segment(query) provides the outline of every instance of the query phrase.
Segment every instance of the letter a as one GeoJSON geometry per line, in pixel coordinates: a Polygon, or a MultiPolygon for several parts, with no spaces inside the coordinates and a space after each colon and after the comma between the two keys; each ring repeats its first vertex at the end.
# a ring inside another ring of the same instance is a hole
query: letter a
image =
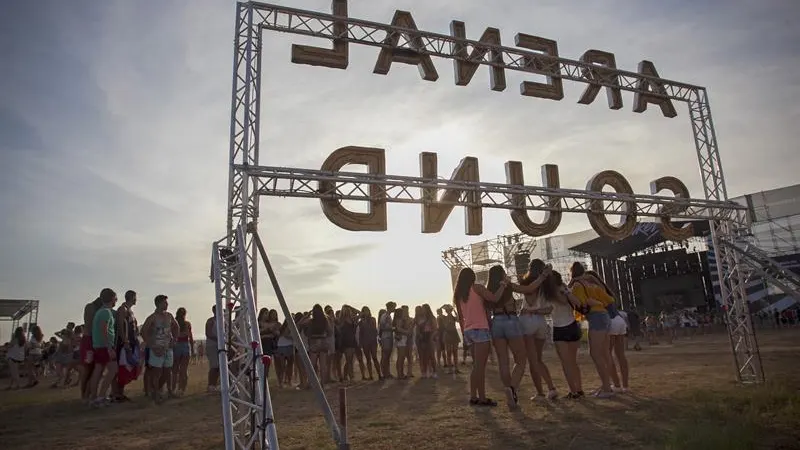
{"type": "MultiPolygon", "coordinates": [[[[439,77],[430,55],[422,53],[425,49],[425,45],[421,37],[412,32],[393,30],[388,31],[383,44],[390,47],[382,47],[376,62],[373,72],[377,74],[387,75],[393,61],[418,66],[422,79],[435,82],[439,77]],[[409,47],[399,47],[401,36],[405,37],[404,41],[409,47]]],[[[410,12],[396,10],[390,26],[414,30],[418,29],[410,12]]]]}
{"type": "MultiPolygon", "coordinates": [[[[553,233],[559,226],[562,216],[561,202],[559,197],[548,197],[547,201],[549,209],[545,211],[545,218],[543,223],[536,223],[531,220],[525,207],[526,199],[526,194],[511,194],[512,204],[520,208],[511,210],[512,221],[521,232],[531,236],[537,237],[553,233]]],[[[520,187],[524,186],[524,179],[522,163],[517,161],[509,161],[505,165],[507,184],[520,187]]],[[[542,177],[545,187],[555,189],[560,189],[558,165],[543,165],[542,170],[542,177]]]]}
{"type": "MultiPolygon", "coordinates": [[[[439,200],[437,187],[423,187],[422,196],[424,200],[422,212],[422,233],[437,233],[441,231],[450,214],[459,201],[463,193],[463,189],[447,189],[439,200]]],[[[465,212],[466,218],[465,231],[466,235],[482,235],[482,219],[481,194],[476,190],[466,192],[466,200],[471,205],[466,207],[465,212]]],[[[479,171],[477,158],[471,157],[466,157],[458,164],[451,177],[451,181],[479,181],[479,171]]],[[[437,153],[423,152],[420,156],[421,176],[433,182],[438,181],[438,168],[437,153]]]]}
{"type": "MultiPolygon", "coordinates": [[[[639,113],[646,111],[648,102],[659,106],[664,116],[670,118],[676,117],[677,113],[671,100],[668,96],[665,88],[662,82],[639,76],[634,97],[634,106],[633,111],[639,113]]],[[[645,60],[640,62],[638,68],[638,74],[655,78],[659,78],[658,73],[653,63],[645,60]]]]}
{"type": "MultiPolygon", "coordinates": [[[[369,213],[358,213],[348,210],[341,205],[341,200],[336,198],[337,192],[336,182],[330,181],[319,181],[319,193],[330,196],[320,198],[323,213],[333,224],[350,231],[387,231],[387,211],[384,188],[373,184],[369,186],[369,213]]],[[[350,164],[363,165],[367,166],[367,173],[375,175],[385,175],[385,153],[384,149],[350,146],[338,149],[331,153],[323,163],[321,169],[323,171],[338,172],[344,166],[350,164]]]]}

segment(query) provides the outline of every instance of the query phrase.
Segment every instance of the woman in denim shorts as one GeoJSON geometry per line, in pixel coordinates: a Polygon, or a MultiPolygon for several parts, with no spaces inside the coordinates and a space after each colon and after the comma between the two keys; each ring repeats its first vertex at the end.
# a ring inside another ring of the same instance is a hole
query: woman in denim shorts
{"type": "Polygon", "coordinates": [[[464,268],[460,272],[456,281],[454,292],[454,302],[461,327],[464,332],[464,343],[470,342],[472,349],[473,366],[470,375],[469,385],[470,389],[470,404],[477,406],[497,406],[497,402],[485,396],[485,373],[490,347],[491,336],[485,302],[496,303],[498,298],[502,296],[506,286],[505,280],[502,280],[497,291],[493,293],[482,285],[476,283],[476,277],[474,271],[469,268],[464,268]]]}
{"type": "Polygon", "coordinates": [[[519,285],[514,284],[510,285],[514,292],[525,294],[525,299],[520,306],[520,323],[522,328],[525,347],[532,380],[537,393],[531,400],[556,399],[558,395],[548,368],[544,363],[542,358],[544,346],[550,333],[545,318],[553,309],[552,304],[543,295],[541,287],[551,276],[551,268],[540,259],[534,259],[530,262],[528,271],[521,279],[519,285]],[[543,378],[548,388],[549,393],[545,394],[542,383],[543,378]]]}
{"type": "MultiPolygon", "coordinates": [[[[492,313],[491,329],[492,339],[496,352],[501,380],[506,388],[506,395],[509,408],[514,409],[518,407],[518,401],[517,390],[525,371],[526,355],[522,328],[517,312],[512,289],[506,288],[494,304],[490,306],[492,313]],[[510,349],[514,359],[514,366],[512,371],[508,358],[508,349],[510,349]]],[[[487,288],[490,292],[499,290],[501,283],[506,282],[507,276],[503,266],[492,266],[488,273],[488,279],[487,288]]]]}

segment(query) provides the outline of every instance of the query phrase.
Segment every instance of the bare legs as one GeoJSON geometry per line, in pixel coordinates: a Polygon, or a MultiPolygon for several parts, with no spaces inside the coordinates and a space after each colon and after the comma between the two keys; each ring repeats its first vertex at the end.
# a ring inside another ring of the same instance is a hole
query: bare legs
{"type": "Polygon", "coordinates": [[[509,339],[494,339],[493,341],[497,357],[500,376],[503,384],[511,390],[507,390],[507,394],[510,408],[515,408],[517,405],[516,391],[518,388],[525,371],[525,366],[526,356],[524,339],[520,336],[509,339]],[[514,366],[511,370],[507,353],[510,348],[514,361],[514,366]]]}
{"type": "Polygon", "coordinates": [[[608,350],[609,343],[607,331],[598,331],[589,329],[589,339],[590,355],[593,361],[601,381],[601,393],[607,393],[612,392],[609,373],[608,350]]]}
{"type": "Polygon", "coordinates": [[[104,398],[116,376],[118,367],[116,361],[112,361],[105,364],[95,363],[91,378],[89,382],[89,388],[88,397],[96,401],[104,398]]]}
{"type": "Polygon", "coordinates": [[[314,352],[309,354],[312,366],[316,368],[317,373],[320,383],[325,383],[325,379],[324,375],[329,373],[328,370],[328,362],[330,355],[325,352],[314,352]]]}
{"type": "Polygon", "coordinates": [[[188,367],[190,359],[189,355],[177,357],[172,370],[170,383],[172,387],[171,392],[177,392],[180,394],[184,393],[188,384],[188,367]]]}
{"type": "Polygon", "coordinates": [[[396,346],[397,350],[396,369],[398,379],[402,379],[406,378],[405,371],[405,361],[409,356],[410,350],[410,346],[396,346]]]}
{"type": "Polygon", "coordinates": [[[373,380],[373,365],[379,378],[382,378],[381,365],[378,360],[377,355],[377,344],[373,344],[363,347],[363,350],[366,361],[367,371],[368,369],[369,380],[373,380]]]}
{"type": "Polygon", "coordinates": [[[625,352],[627,344],[625,335],[612,335],[608,337],[610,342],[609,349],[609,353],[608,357],[610,374],[615,386],[622,387],[624,391],[628,389],[629,373],[629,368],[627,358],[625,352]],[[613,355],[616,357],[616,361],[619,366],[619,375],[618,377],[613,355]],[[621,384],[620,381],[620,377],[621,375],[621,384]]]}
{"type": "MultiPolygon", "coordinates": [[[[294,358],[294,363],[298,374],[299,384],[299,388],[304,389],[308,387],[308,376],[302,359],[299,355],[297,349],[295,349],[294,358]]],[[[324,381],[323,379],[319,381],[324,381]]],[[[312,363],[313,365],[313,358],[312,363]]]]}
{"type": "Polygon", "coordinates": [[[542,360],[543,349],[546,342],[544,339],[538,339],[532,334],[523,337],[529,367],[533,384],[539,396],[546,396],[542,383],[543,378],[551,392],[555,392],[555,387],[550,374],[549,370],[542,360]]]}
{"type": "Polygon", "coordinates": [[[480,402],[486,402],[485,387],[485,380],[486,364],[488,359],[490,348],[490,342],[485,342],[477,343],[473,342],[471,346],[472,347],[473,365],[470,375],[470,395],[472,399],[476,399],[480,402]]]}
{"type": "Polygon", "coordinates": [[[355,358],[358,363],[359,367],[359,371],[361,375],[361,379],[363,380],[367,379],[365,371],[364,359],[364,355],[362,349],[363,348],[358,347],[356,348],[355,349],[355,358]]]}
{"type": "Polygon", "coordinates": [[[577,361],[577,356],[581,341],[569,342],[555,341],[555,348],[561,362],[562,368],[570,390],[571,395],[583,393],[581,374],[577,361]]]}
{"type": "Polygon", "coordinates": [[[92,363],[86,364],[82,362],[79,366],[79,371],[81,395],[82,399],[87,401],[92,400],[91,393],[91,381],[94,369],[94,364],[92,363]]]}
{"type": "MultiPolygon", "coordinates": [[[[344,352],[345,361],[343,377],[353,382],[354,376],[354,363],[356,348],[345,348],[344,352]]],[[[344,380],[340,375],[340,382],[344,380]]]]}
{"type": "MultiPolygon", "coordinates": [[[[381,349],[381,353],[380,374],[385,378],[390,378],[392,377],[390,369],[390,361],[393,348],[391,345],[387,346],[382,345],[381,349]]],[[[381,341],[389,341],[389,339],[383,339],[382,337],[381,341]]]]}

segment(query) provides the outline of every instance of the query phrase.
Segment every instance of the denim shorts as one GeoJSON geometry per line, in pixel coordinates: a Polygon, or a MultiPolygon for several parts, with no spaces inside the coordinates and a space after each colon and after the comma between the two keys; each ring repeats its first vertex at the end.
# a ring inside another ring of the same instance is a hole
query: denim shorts
{"type": "Polygon", "coordinates": [[[514,315],[499,314],[494,316],[491,325],[491,334],[493,338],[498,339],[507,339],[505,340],[521,337],[523,334],[523,330],[518,316],[514,315]]]}
{"type": "Polygon", "coordinates": [[[533,314],[522,314],[519,318],[520,323],[523,334],[527,336],[530,335],[539,340],[546,340],[548,336],[548,327],[544,317],[545,316],[533,314]]]}
{"type": "Polygon", "coordinates": [[[470,330],[466,330],[464,334],[465,340],[469,342],[470,344],[475,343],[479,343],[490,342],[492,337],[489,329],[472,329],[470,330]]]}
{"type": "Polygon", "coordinates": [[[607,332],[610,330],[611,320],[609,315],[606,311],[600,312],[592,311],[586,316],[589,324],[589,331],[603,331],[607,332]]]}
{"type": "Polygon", "coordinates": [[[191,354],[191,350],[189,342],[177,342],[174,347],[173,354],[174,358],[189,357],[191,354]]]}

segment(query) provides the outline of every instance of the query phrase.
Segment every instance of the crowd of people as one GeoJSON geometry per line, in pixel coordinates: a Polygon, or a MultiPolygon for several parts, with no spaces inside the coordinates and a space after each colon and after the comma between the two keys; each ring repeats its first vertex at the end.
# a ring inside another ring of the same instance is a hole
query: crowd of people
{"type": "Polygon", "coordinates": [[[93,406],[101,406],[113,402],[124,402],[130,400],[125,391],[126,386],[142,375],[145,394],[160,403],[166,396],[181,396],[187,388],[189,358],[195,354],[191,324],[186,318],[186,308],[178,308],[174,316],[168,310],[168,296],[158,294],[154,300],[155,308],[140,327],[132,309],[137,304],[137,292],[130,290],[126,292],[122,303],[118,305],[117,293],[106,287],[95,300],[84,306],[83,324],[69,323],[47,343],[43,342],[43,334],[39,326],[33,326],[29,340],[21,327],[17,328],[6,352],[11,380],[8,389],[31,388],[37,385],[40,377],[49,365],[55,369],[56,378],[51,388],[79,386],[82,400],[93,406]],[[23,373],[28,381],[24,386],[21,381],[23,373]]]}
{"type": "MultiPolygon", "coordinates": [[[[417,359],[421,378],[437,378],[441,372],[459,373],[458,349],[463,337],[462,364],[469,353],[473,362],[469,377],[470,404],[478,406],[496,406],[498,402],[486,396],[485,383],[487,361],[491,354],[495,356],[509,407],[516,408],[519,403],[519,386],[527,368],[535,390],[531,400],[556,399],[559,394],[542,356],[546,342],[553,341],[569,386],[565,398],[576,399],[586,396],[577,360],[582,332],[579,322],[584,316],[588,321],[588,339],[591,357],[602,383],[591,395],[603,398],[628,390],[629,368],[625,354],[628,325],[626,312],[616,310],[613,294],[598,275],[578,263],[572,265],[570,284],[565,284],[561,276],[542,261],[532,260],[527,274],[517,283],[512,283],[501,266],[490,268],[487,285],[477,284],[474,270],[463,268],[457,279],[452,303],[434,310],[427,304],[417,306],[412,317],[410,308],[390,302],[374,318],[368,306],[360,310],[344,305],[338,312],[329,306],[314,305],[311,311],[297,314],[293,317],[316,374],[322,383],[354,381],[356,363],[362,379],[407,379],[414,376],[412,362],[417,359]],[[514,292],[523,297],[522,302],[515,299],[514,292]]],[[[274,358],[279,387],[293,385],[293,377],[297,373],[297,389],[308,387],[308,379],[297,353],[288,321],[280,322],[276,311],[263,309],[258,316],[263,351],[274,358]]],[[[215,343],[216,329],[207,327],[207,342],[215,343]]]]}
{"type": "MultiPolygon", "coordinates": [[[[412,316],[410,307],[390,302],[374,316],[368,307],[357,309],[344,304],[337,312],[330,306],[314,305],[311,311],[294,314],[293,318],[320,383],[356,381],[356,364],[361,380],[407,379],[414,377],[414,361],[422,378],[437,378],[441,373],[458,374],[469,356],[473,363],[468,377],[471,406],[496,406],[498,402],[486,396],[485,382],[488,358],[495,358],[509,408],[518,407],[521,381],[527,370],[533,385],[532,400],[557,399],[560,394],[542,357],[544,346],[553,344],[567,383],[565,398],[578,399],[586,396],[578,363],[579,350],[584,342],[601,384],[590,394],[603,399],[628,390],[629,364],[625,353],[631,336],[636,350],[641,349],[639,339],[644,336],[651,345],[658,344],[657,335],[672,341],[676,328],[703,330],[704,317],[681,311],[641,317],[634,311],[618,311],[614,295],[599,275],[577,262],[571,266],[569,283],[538,258],[515,284],[500,265],[490,268],[486,285],[478,283],[474,271],[465,267],[456,278],[453,301],[434,310],[429,304],[416,306],[412,316]]],[[[132,309],[137,303],[137,292],[128,290],[119,306],[116,293],[108,288],[84,308],[83,325],[70,323],[47,342],[39,326],[32,326],[29,334],[19,327],[5,349],[11,376],[10,389],[36,387],[46,367],[52,367],[55,377],[52,388],[79,386],[82,400],[95,407],[128,400],[125,387],[141,377],[145,394],[160,404],[165,398],[183,396],[187,389],[189,364],[196,356],[208,358],[207,391],[218,392],[219,374],[216,307],[205,323],[205,341],[196,343],[185,307],[170,313],[167,295],[154,297],[154,310],[140,326],[132,309]]],[[[309,380],[287,320],[281,321],[276,310],[260,309],[257,319],[263,353],[272,356],[278,388],[308,389],[309,380]]]]}

